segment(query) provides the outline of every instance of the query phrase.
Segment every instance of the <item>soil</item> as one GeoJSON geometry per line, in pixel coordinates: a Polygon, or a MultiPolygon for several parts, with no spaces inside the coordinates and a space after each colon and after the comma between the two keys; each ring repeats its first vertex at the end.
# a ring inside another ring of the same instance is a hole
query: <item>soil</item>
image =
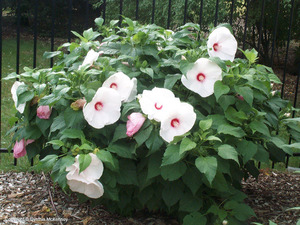
{"type": "MultiPolygon", "coordinates": [[[[91,207],[88,203],[79,203],[74,193],[70,196],[66,195],[58,186],[54,186],[48,175],[40,174],[8,172],[9,173],[0,173],[0,224],[85,224],[133,225],[137,224],[152,225],[179,225],[177,220],[162,214],[152,214],[144,212],[139,212],[131,217],[123,217],[109,212],[102,206],[91,207]]],[[[296,224],[300,217],[300,210],[293,210],[287,211],[288,208],[300,206],[300,174],[285,173],[273,171],[263,170],[259,176],[257,182],[253,177],[242,183],[244,192],[250,197],[246,201],[255,211],[257,218],[253,218],[247,223],[258,222],[268,225],[268,219],[280,224],[296,224]]]]}

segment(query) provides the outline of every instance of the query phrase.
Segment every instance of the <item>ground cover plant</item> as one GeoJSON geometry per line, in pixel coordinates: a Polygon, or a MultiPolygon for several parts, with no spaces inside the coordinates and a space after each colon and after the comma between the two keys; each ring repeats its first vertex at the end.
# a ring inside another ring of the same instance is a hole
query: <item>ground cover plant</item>
{"type": "Polygon", "coordinates": [[[11,121],[18,122],[12,127],[14,156],[18,158],[26,155],[30,159],[39,154],[41,168],[50,170],[52,179],[60,185],[65,192],[76,191],[81,200],[93,199],[94,204],[105,204],[109,209],[126,215],[136,210],[163,211],[176,215],[185,224],[221,224],[226,221],[230,224],[242,224],[254,213],[243,201],[247,196],[240,191],[242,178],[259,175],[254,162],[283,161],[286,155],[299,148],[299,118],[288,118],[288,114],[294,110],[289,102],[280,98],[279,93],[272,92],[272,83],[281,83],[270,68],[256,63],[257,53],[254,49],[243,51],[245,59],[235,58],[238,45],[229,26],[225,24],[213,29],[207,38],[196,24],[189,23],[181,27],[175,32],[153,25],[141,25],[125,17],[121,28],[117,26],[118,21],[111,21],[108,26],[103,26],[103,19],[97,18],[97,31],[89,29],[80,34],[73,32],[79,39],[75,42],[63,44],[56,52],[45,52],[45,58],[56,57],[54,68],[40,69],[25,68],[25,73],[9,75],[6,80],[20,79],[12,85],[12,96],[18,113],[11,121]],[[286,143],[278,134],[279,127],[292,136],[291,144],[286,143]]]}

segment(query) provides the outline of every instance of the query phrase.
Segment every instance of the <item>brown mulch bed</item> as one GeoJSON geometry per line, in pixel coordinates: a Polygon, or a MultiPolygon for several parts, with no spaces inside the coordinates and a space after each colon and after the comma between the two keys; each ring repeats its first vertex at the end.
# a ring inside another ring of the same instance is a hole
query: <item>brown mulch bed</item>
{"type": "MultiPolygon", "coordinates": [[[[0,224],[99,224],[122,224],[173,225],[179,225],[176,219],[160,214],[154,214],[138,213],[132,217],[122,217],[118,215],[110,213],[102,206],[92,207],[86,203],[79,204],[74,194],[70,196],[63,193],[57,186],[53,187],[48,175],[40,174],[22,173],[9,172],[7,173],[0,173],[0,224]]],[[[243,185],[244,192],[250,197],[246,201],[255,211],[257,218],[252,218],[249,222],[258,222],[268,224],[268,219],[280,224],[296,224],[300,216],[300,210],[285,211],[292,207],[300,206],[300,174],[294,174],[263,170],[257,181],[253,178],[249,178],[243,185]]]]}

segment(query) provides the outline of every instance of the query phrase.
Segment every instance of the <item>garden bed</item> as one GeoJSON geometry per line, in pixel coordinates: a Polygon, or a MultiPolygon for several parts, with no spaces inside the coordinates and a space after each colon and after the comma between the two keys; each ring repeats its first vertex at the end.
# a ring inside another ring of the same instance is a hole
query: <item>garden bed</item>
{"type": "MultiPolygon", "coordinates": [[[[93,207],[87,203],[79,203],[74,193],[70,196],[64,194],[58,186],[53,186],[52,182],[48,175],[39,174],[7,172],[9,173],[0,173],[0,223],[20,224],[27,219],[26,224],[127,224],[135,224],[160,225],[167,224],[174,225],[179,224],[177,220],[162,214],[154,214],[143,212],[139,212],[131,217],[123,217],[107,212],[104,207],[100,206],[93,207]],[[52,217],[52,221],[48,220],[52,217]]],[[[299,206],[300,198],[300,175],[273,171],[263,170],[259,176],[257,183],[254,178],[250,178],[242,184],[245,193],[250,197],[246,201],[254,210],[258,218],[252,218],[251,221],[260,222],[266,224],[271,220],[279,224],[296,224],[300,216],[299,210],[285,211],[289,208],[299,206]]]]}

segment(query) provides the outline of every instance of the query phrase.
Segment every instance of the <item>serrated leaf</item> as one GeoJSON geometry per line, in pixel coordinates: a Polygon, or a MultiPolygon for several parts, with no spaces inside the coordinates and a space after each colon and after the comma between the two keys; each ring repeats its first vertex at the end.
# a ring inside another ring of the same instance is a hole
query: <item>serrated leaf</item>
{"type": "Polygon", "coordinates": [[[188,138],[186,137],[181,141],[180,145],[180,149],[179,153],[180,155],[187,151],[189,151],[193,149],[197,146],[197,144],[188,138]]]}
{"type": "Polygon", "coordinates": [[[214,85],[214,94],[216,98],[217,102],[221,96],[227,94],[230,90],[229,86],[226,85],[221,82],[223,81],[216,81],[214,85]]]}
{"type": "Polygon", "coordinates": [[[230,145],[226,144],[219,146],[218,149],[218,155],[224,159],[231,159],[235,161],[239,164],[238,155],[238,154],[234,147],[230,145]]]}
{"type": "Polygon", "coordinates": [[[211,156],[204,157],[200,156],[196,159],[195,164],[199,171],[205,175],[210,184],[212,184],[212,182],[215,177],[217,169],[217,160],[215,157],[211,156]]]}
{"type": "Polygon", "coordinates": [[[86,169],[90,164],[92,160],[91,156],[88,154],[80,154],[78,159],[79,165],[79,173],[80,173],[86,169]]]}

